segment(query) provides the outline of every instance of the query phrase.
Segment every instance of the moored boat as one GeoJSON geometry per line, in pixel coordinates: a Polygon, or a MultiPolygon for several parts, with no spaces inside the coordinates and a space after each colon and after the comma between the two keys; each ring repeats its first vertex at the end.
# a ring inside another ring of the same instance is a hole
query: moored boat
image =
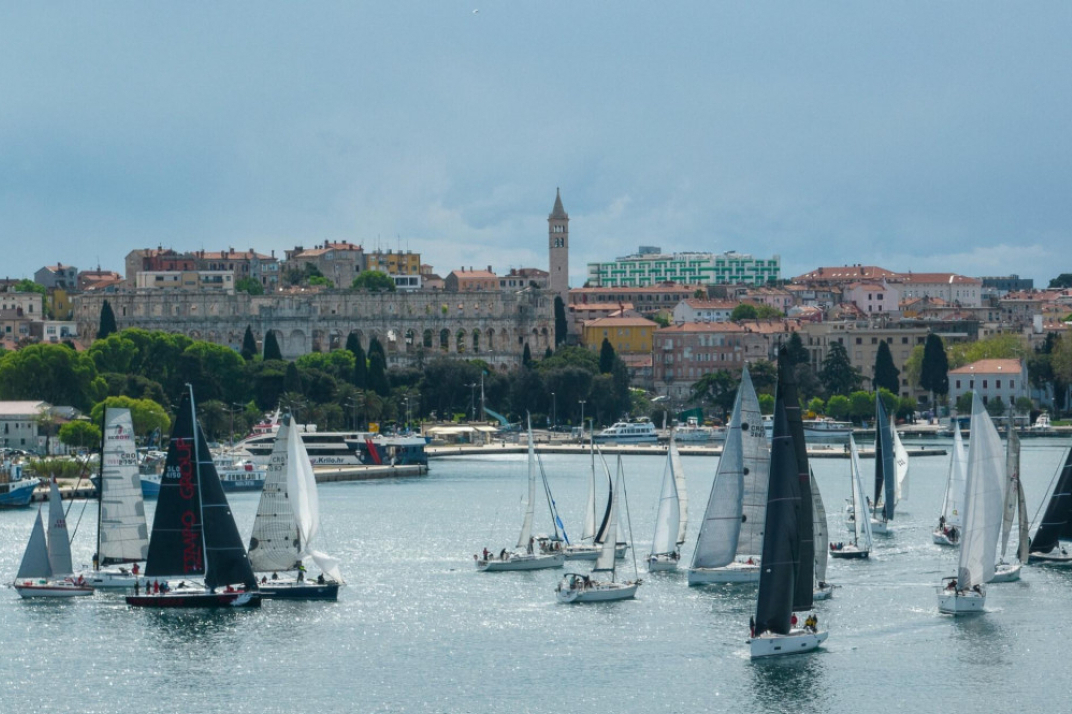
{"type": "Polygon", "coordinates": [[[646,418],[642,418],[634,422],[618,422],[594,435],[593,438],[596,443],[637,444],[647,443],[656,444],[658,439],[654,424],[646,418]]]}

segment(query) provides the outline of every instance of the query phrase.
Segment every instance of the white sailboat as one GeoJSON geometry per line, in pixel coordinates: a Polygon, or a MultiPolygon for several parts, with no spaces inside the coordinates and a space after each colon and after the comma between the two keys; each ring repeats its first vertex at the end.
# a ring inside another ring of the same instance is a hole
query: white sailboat
{"type": "Polygon", "coordinates": [[[759,403],[748,372],[745,367],[728,427],[724,449],[718,465],[688,573],[689,586],[716,583],[755,583],[759,580],[766,507],[770,455],[759,403]]]}
{"type": "Polygon", "coordinates": [[[675,440],[672,435],[668,450],[651,552],[648,559],[648,568],[650,572],[676,570],[680,556],[680,547],[684,533],[686,505],[682,503],[679,485],[684,483],[680,460],[675,440]]]}
{"type": "Polygon", "coordinates": [[[985,585],[994,576],[997,545],[1001,528],[1004,496],[1004,458],[1000,438],[977,393],[972,400],[971,435],[966,472],[965,511],[957,574],[954,578],[945,578],[938,592],[938,606],[940,612],[953,615],[982,612],[986,597],[985,585]]]}
{"type": "Polygon", "coordinates": [[[826,581],[829,549],[829,538],[827,516],[818,484],[812,473],[811,478],[814,545],[814,578],[815,582],[813,600],[825,600],[832,597],[834,586],[826,581]]]}
{"type": "MultiPolygon", "coordinates": [[[[501,550],[498,556],[485,549],[483,553],[474,556],[477,569],[482,572],[491,572],[533,570],[563,567],[565,560],[565,554],[561,549],[556,552],[542,552],[533,531],[536,494],[536,474],[537,468],[534,444],[530,422],[528,428],[528,491],[523,524],[515,551],[501,550]]],[[[541,471],[544,481],[545,493],[549,492],[545,476],[541,471]]],[[[552,543],[558,545],[556,525],[556,538],[552,543]]]]}
{"type": "Polygon", "coordinates": [[[1021,565],[1029,560],[1029,526],[1022,482],[1020,478],[1020,439],[1014,428],[1009,427],[1006,445],[1005,492],[1002,521],[1000,554],[991,583],[1012,582],[1020,579],[1021,565]],[[1017,558],[1011,562],[1005,560],[1014,519],[1019,524],[1017,558]]]}
{"type": "Polygon", "coordinates": [[[261,493],[248,550],[250,562],[254,572],[262,575],[259,587],[264,596],[277,599],[336,600],[342,580],[338,560],[311,545],[319,530],[319,501],[314,472],[300,433],[290,415],[285,415],[276,438],[261,493]],[[312,580],[306,579],[303,561],[307,556],[321,569],[321,574],[312,580]]]}
{"type": "MultiPolygon", "coordinates": [[[[585,560],[595,561],[602,550],[606,535],[606,526],[613,486],[609,472],[607,476],[608,485],[606,506],[601,520],[597,511],[595,448],[595,442],[590,440],[590,468],[588,489],[585,510],[585,518],[580,542],[567,544],[564,550],[566,561],[585,560]]],[[[626,543],[616,541],[616,558],[624,558],[626,550],[626,543]]]]}
{"type": "Polygon", "coordinates": [[[70,546],[63,505],[57,483],[53,478],[50,484],[49,505],[49,523],[46,536],[40,508],[13,586],[22,598],[61,598],[92,595],[93,590],[82,577],[72,578],[73,570],[70,546]]]}
{"type": "Polygon", "coordinates": [[[139,565],[147,559],[149,544],[149,538],[140,479],[131,413],[129,409],[109,407],[105,409],[100,473],[97,546],[93,570],[84,574],[86,581],[95,588],[105,589],[132,588],[139,580],[139,565]]]}
{"type": "Polygon", "coordinates": [[[961,534],[966,478],[966,452],[964,448],[960,428],[955,428],[954,433],[954,442],[952,450],[945,494],[937,528],[932,533],[934,544],[954,546],[959,544],[961,534]]]}
{"type": "MultiPolygon", "coordinates": [[[[641,581],[635,575],[633,581],[616,581],[616,558],[612,550],[604,549],[600,554],[590,575],[566,573],[556,587],[556,596],[559,602],[568,603],[585,603],[614,601],[634,598],[641,581]]],[[[612,493],[608,527],[608,532],[617,532],[619,517],[619,503],[625,503],[624,476],[620,454],[617,461],[617,476],[612,493]]]]}
{"type": "Polygon", "coordinates": [[[873,542],[870,517],[862,481],[858,450],[854,439],[851,435],[849,439],[850,453],[850,479],[852,490],[852,497],[850,506],[852,516],[848,523],[852,538],[851,542],[842,542],[831,544],[829,553],[836,558],[851,559],[868,558],[873,542]]]}

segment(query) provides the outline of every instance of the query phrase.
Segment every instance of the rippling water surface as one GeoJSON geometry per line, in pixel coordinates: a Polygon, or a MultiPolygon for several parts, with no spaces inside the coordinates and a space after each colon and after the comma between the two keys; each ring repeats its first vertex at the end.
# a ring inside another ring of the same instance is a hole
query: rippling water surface
{"type": "MultiPolygon", "coordinates": [[[[513,545],[520,527],[525,456],[502,456],[480,459],[442,459],[423,480],[322,485],[324,548],[341,557],[348,584],[336,604],[267,602],[260,611],[209,613],[130,610],[117,595],[100,595],[67,603],[22,601],[11,589],[0,590],[0,712],[370,712],[815,712],[972,711],[1067,711],[1072,673],[1064,664],[1072,632],[1072,573],[1025,567],[1023,582],[991,586],[985,615],[957,620],[937,614],[935,587],[955,569],[955,551],[931,544],[945,481],[948,457],[913,458],[910,495],[897,514],[895,535],[880,537],[871,561],[831,561],[828,579],[840,585],[831,601],[817,605],[820,620],[831,632],[823,652],[775,661],[750,662],[745,641],[755,591],[747,587],[687,588],[682,575],[646,575],[636,601],[584,606],[556,605],[553,590],[561,571],[485,574],[474,572],[472,553],[513,545]]],[[[639,561],[650,545],[663,459],[638,455],[624,459],[639,561]]],[[[588,469],[586,457],[549,456],[543,461],[568,528],[579,533],[588,469]]],[[[1023,442],[1024,481],[1032,517],[1064,455],[1065,442],[1039,439],[1023,442]]],[[[33,510],[0,512],[0,574],[12,580],[33,522],[33,510]]],[[[847,460],[814,460],[813,465],[829,511],[833,538],[841,535],[839,509],[849,492],[847,460]]],[[[687,456],[690,530],[683,561],[687,563],[717,459],[687,456]]],[[[73,543],[76,562],[89,562],[95,534],[91,505],[73,543]]],[[[251,529],[257,495],[230,495],[243,534],[251,529]]],[[[83,502],[75,502],[68,521],[77,522],[83,502]]]]}

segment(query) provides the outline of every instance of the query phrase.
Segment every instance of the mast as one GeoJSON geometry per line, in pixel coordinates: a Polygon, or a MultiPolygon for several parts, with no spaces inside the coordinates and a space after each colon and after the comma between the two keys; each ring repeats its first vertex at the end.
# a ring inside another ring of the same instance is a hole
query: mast
{"type": "Polygon", "coordinates": [[[532,536],[532,530],[534,515],[534,506],[536,490],[535,457],[534,443],[531,428],[531,419],[528,421],[528,456],[527,460],[528,472],[528,494],[524,519],[518,542],[516,547],[527,550],[532,536]]]}
{"type": "Polygon", "coordinates": [[[97,490],[98,502],[98,523],[96,543],[95,564],[95,569],[99,570],[102,566],[102,544],[103,508],[105,484],[104,471],[105,457],[105,447],[107,436],[107,406],[102,411],[100,451],[100,459],[98,473],[98,486],[97,490]]]}

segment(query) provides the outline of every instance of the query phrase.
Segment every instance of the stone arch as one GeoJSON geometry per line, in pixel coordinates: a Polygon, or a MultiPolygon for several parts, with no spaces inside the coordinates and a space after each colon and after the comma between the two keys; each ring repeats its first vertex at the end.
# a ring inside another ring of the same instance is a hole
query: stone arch
{"type": "Polygon", "coordinates": [[[202,333],[198,330],[190,330],[187,335],[193,340],[202,340],[202,333]]]}
{"type": "Polygon", "coordinates": [[[398,351],[399,345],[398,332],[393,329],[387,329],[385,336],[385,351],[389,353],[394,353],[398,351]]]}
{"type": "Polygon", "coordinates": [[[306,353],[307,339],[306,334],[301,329],[294,329],[283,343],[279,344],[284,355],[300,355],[306,353]]]}
{"type": "Polygon", "coordinates": [[[440,330],[439,337],[439,348],[444,352],[450,352],[450,344],[451,334],[449,329],[444,328],[440,330]]]}
{"type": "Polygon", "coordinates": [[[422,336],[422,346],[426,349],[432,349],[434,342],[434,335],[432,329],[424,329],[422,336]]]}
{"type": "Polygon", "coordinates": [[[415,347],[416,339],[416,335],[415,331],[411,328],[406,330],[404,337],[404,343],[405,351],[409,352],[415,347]]]}
{"type": "Polygon", "coordinates": [[[540,346],[550,347],[551,345],[548,328],[544,327],[541,331],[542,345],[540,346]]]}
{"type": "Polygon", "coordinates": [[[312,352],[321,352],[325,351],[325,334],[323,330],[314,330],[312,333],[312,352]]]}
{"type": "Polygon", "coordinates": [[[492,328],[487,328],[484,332],[484,350],[490,352],[495,350],[495,330],[492,328]]]}
{"type": "Polygon", "coordinates": [[[455,351],[460,354],[466,353],[468,351],[466,342],[467,334],[464,328],[457,331],[455,337],[455,351]]]}
{"type": "Polygon", "coordinates": [[[337,329],[330,330],[328,337],[328,347],[329,351],[340,349],[344,347],[345,341],[341,330],[337,329]]]}
{"type": "Polygon", "coordinates": [[[481,345],[481,333],[479,329],[473,329],[471,338],[472,350],[473,353],[479,353],[481,345]]]}

